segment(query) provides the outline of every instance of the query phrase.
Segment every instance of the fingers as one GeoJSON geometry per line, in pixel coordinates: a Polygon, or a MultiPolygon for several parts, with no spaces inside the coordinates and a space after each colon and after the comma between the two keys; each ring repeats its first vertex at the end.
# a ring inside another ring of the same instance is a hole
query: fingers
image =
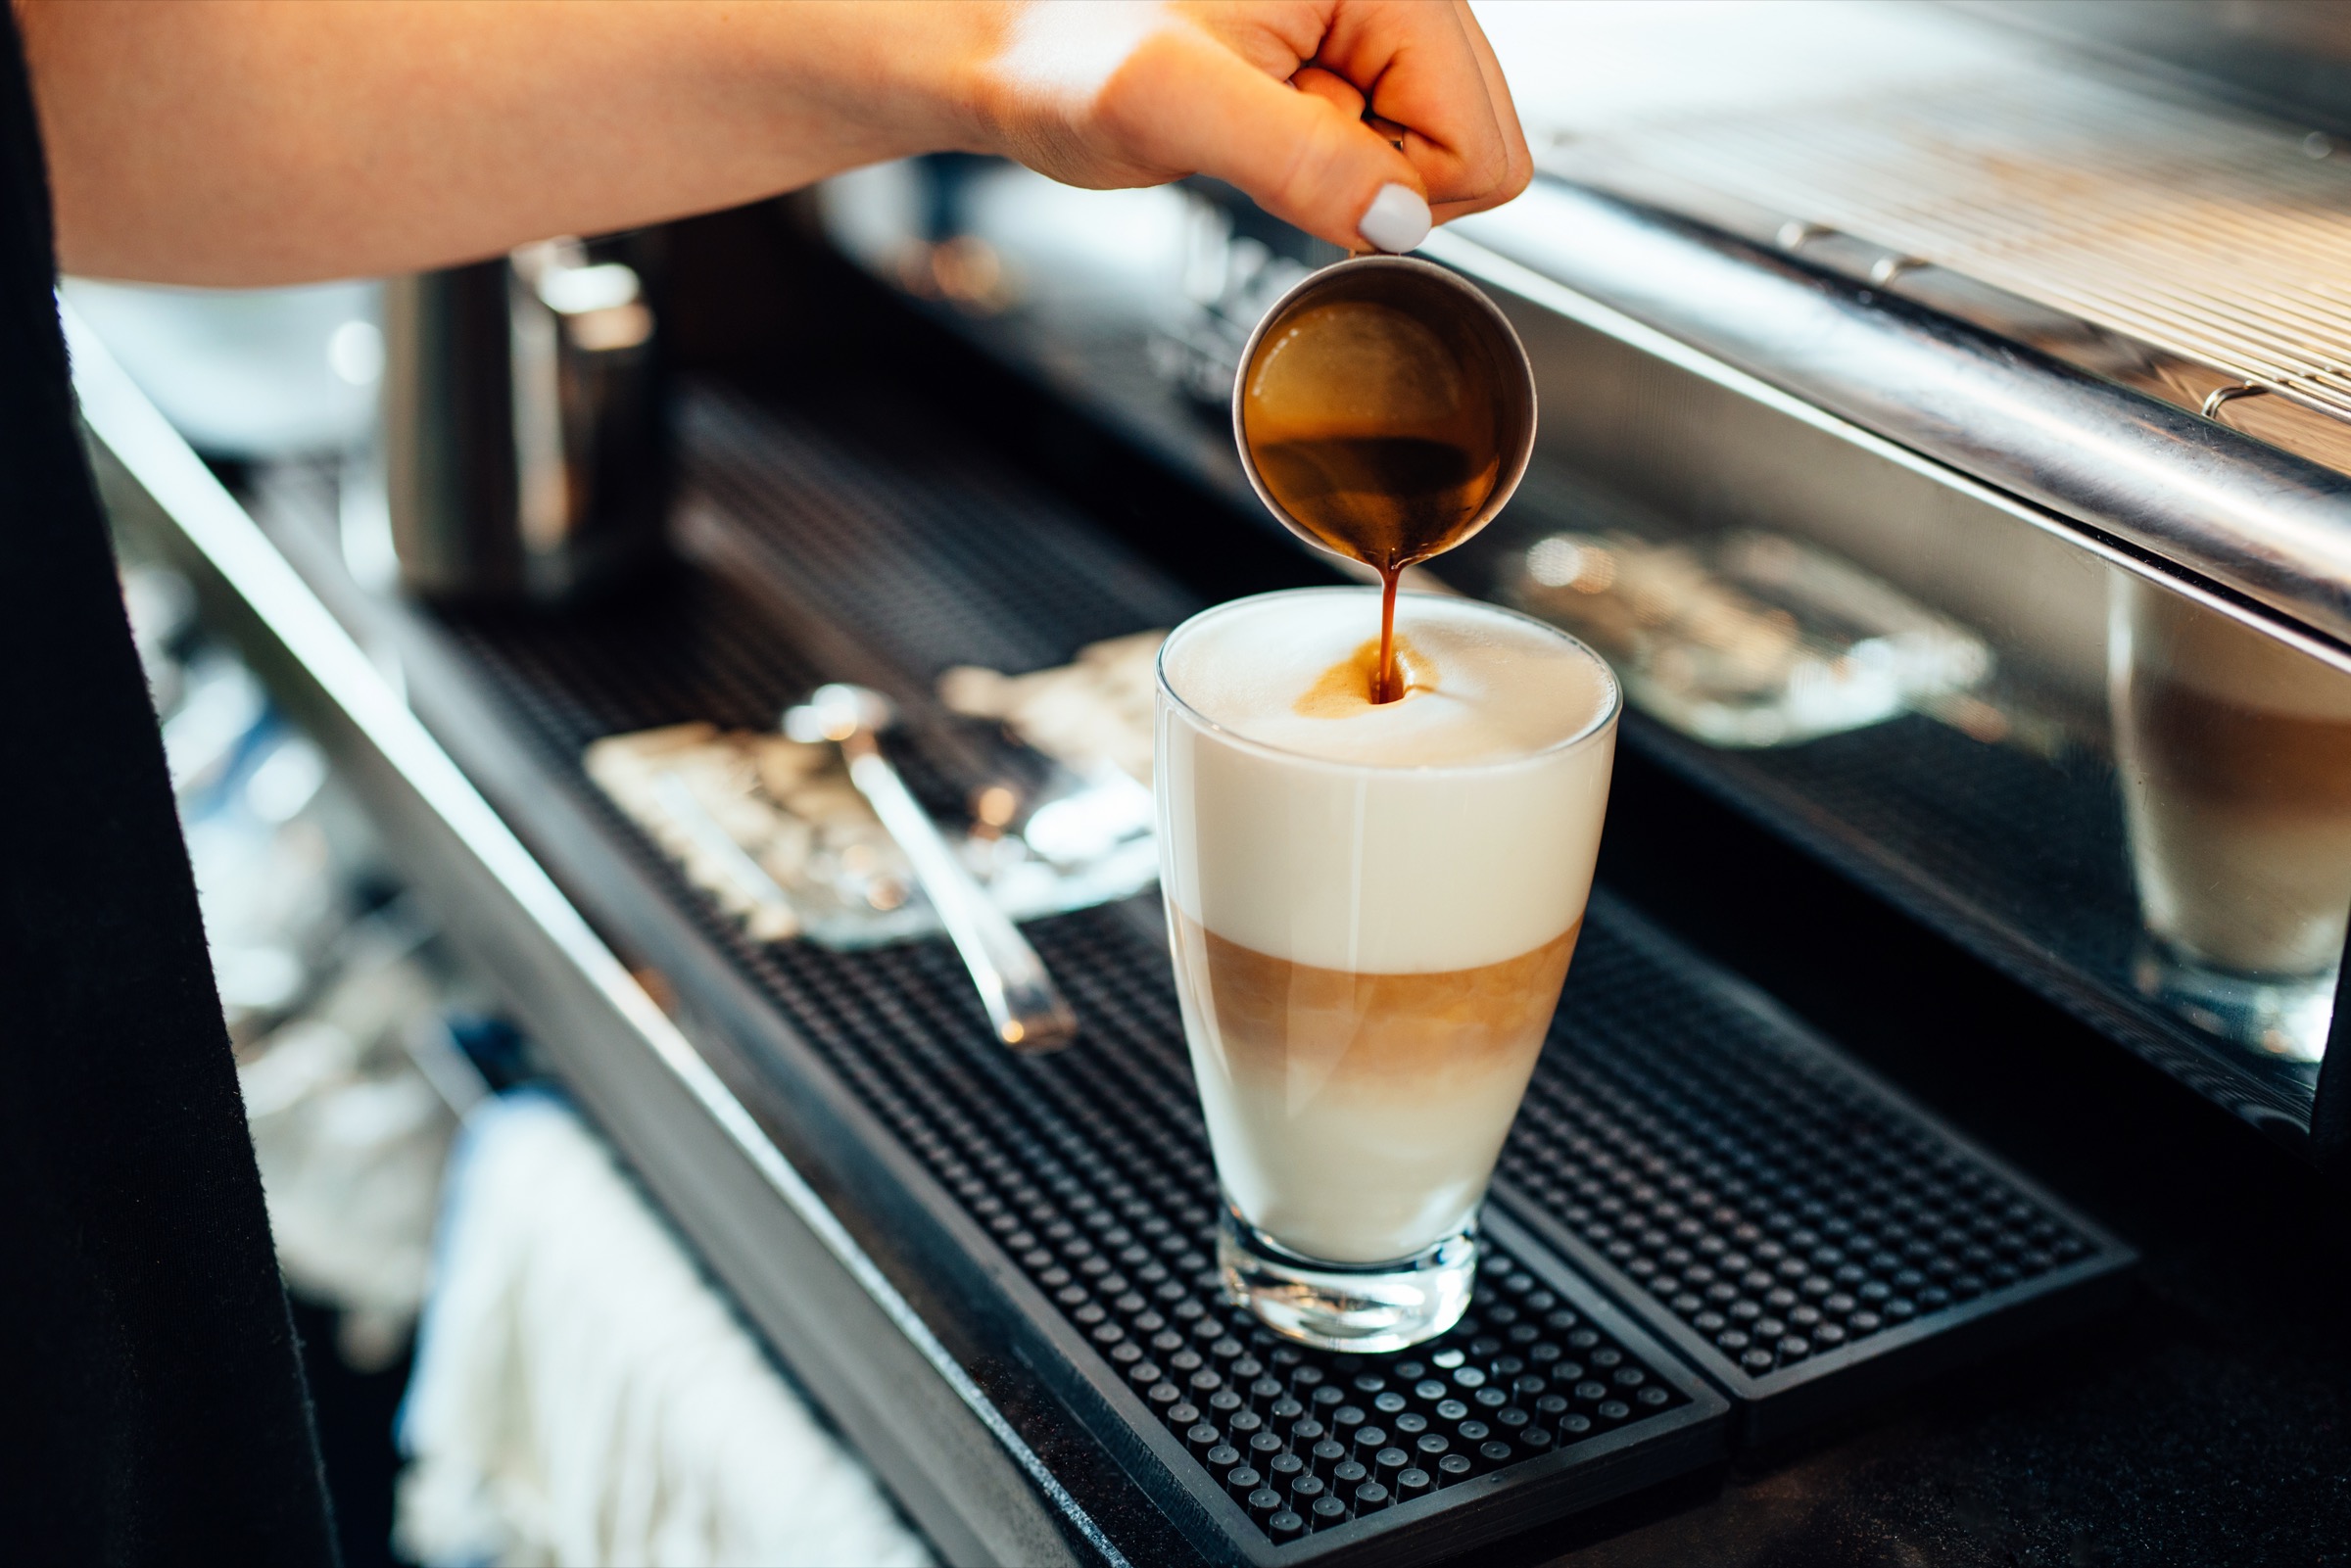
{"type": "Polygon", "coordinates": [[[1506,170],[1500,185],[1479,197],[1435,203],[1435,214],[1438,221],[1488,209],[1513,198],[1525,189],[1533,174],[1532,157],[1506,79],[1491,45],[1470,11],[1467,0],[1452,0],[1465,38],[1474,54],[1504,144],[1506,170]]]}
{"type": "Polygon", "coordinates": [[[1413,249],[1435,217],[1478,211],[1515,196],[1529,178],[1531,162],[1506,83],[1482,32],[1460,0],[1246,0],[1237,4],[1144,8],[1039,8],[1021,14],[1016,67],[1000,73],[1006,93],[991,118],[1021,160],[1060,178],[1087,185],[1132,185],[1203,172],[1243,189],[1273,214],[1344,248],[1413,249]]]}
{"type": "Polygon", "coordinates": [[[1158,33],[1127,62],[1094,106],[1129,163],[1174,174],[1199,171],[1241,188],[1276,216],[1343,248],[1360,249],[1367,240],[1386,249],[1409,249],[1424,237],[1428,222],[1424,185],[1413,159],[1384,140],[1361,119],[1361,94],[1335,73],[1307,69],[1296,87],[1254,67],[1222,42],[1192,28],[1158,33]]]}
{"type": "Polygon", "coordinates": [[[1311,66],[1302,67],[1290,79],[1290,84],[1298,90],[1326,101],[1348,118],[1363,119],[1365,112],[1365,99],[1363,93],[1343,78],[1319,67],[1311,66]]]}
{"type": "Polygon", "coordinates": [[[1365,91],[1371,114],[1404,129],[1403,150],[1421,177],[1422,187],[1439,210],[1475,211],[1514,195],[1512,150],[1523,156],[1523,140],[1499,71],[1465,6],[1417,0],[1340,0],[1315,61],[1365,91]]]}

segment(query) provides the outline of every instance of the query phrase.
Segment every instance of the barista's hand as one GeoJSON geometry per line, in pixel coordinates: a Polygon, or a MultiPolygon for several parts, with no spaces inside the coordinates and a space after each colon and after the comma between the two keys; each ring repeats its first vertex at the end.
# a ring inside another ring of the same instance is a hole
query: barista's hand
{"type": "Polygon", "coordinates": [[[1533,166],[1507,85],[1486,40],[1463,0],[1198,0],[1161,5],[1090,0],[1036,0],[1011,10],[992,56],[977,72],[973,103],[997,149],[1068,184],[1095,187],[1153,185],[1196,171],[1237,186],[1277,216],[1341,246],[1408,250],[1438,220],[1499,205],[1526,187],[1533,166]]]}

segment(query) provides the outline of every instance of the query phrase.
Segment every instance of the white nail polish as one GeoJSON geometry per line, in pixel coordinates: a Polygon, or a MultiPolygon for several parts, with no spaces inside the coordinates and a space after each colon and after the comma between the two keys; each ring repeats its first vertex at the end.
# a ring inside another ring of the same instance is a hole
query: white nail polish
{"type": "Polygon", "coordinates": [[[1384,185],[1367,209],[1358,226],[1361,237],[1381,251],[1398,254],[1413,250],[1424,241],[1432,226],[1432,216],[1426,202],[1412,189],[1398,182],[1384,185]]]}

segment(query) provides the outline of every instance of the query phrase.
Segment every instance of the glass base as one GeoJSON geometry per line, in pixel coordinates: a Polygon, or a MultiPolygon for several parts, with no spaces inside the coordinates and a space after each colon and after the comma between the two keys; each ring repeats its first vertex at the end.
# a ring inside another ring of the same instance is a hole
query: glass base
{"type": "Polygon", "coordinates": [[[1409,1258],[1367,1265],[1312,1259],[1288,1251],[1249,1223],[1227,1203],[1219,1232],[1219,1262],[1226,1294],[1280,1337],[1328,1351],[1367,1353],[1397,1352],[1442,1334],[1462,1318],[1470,1301],[1479,1254],[1474,1222],[1409,1258]]]}
{"type": "Polygon", "coordinates": [[[2139,951],[2132,974],[2138,990],[2208,1032],[2270,1055],[2300,1062],[2319,1062],[2324,1056],[2333,1009],[2335,979],[2332,974],[2306,978],[2246,974],[2214,969],[2179,958],[2150,944],[2139,951]]]}

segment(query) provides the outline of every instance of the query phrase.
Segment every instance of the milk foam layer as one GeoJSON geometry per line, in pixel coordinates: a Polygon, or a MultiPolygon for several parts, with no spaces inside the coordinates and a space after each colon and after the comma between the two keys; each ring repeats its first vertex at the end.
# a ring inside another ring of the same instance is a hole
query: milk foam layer
{"type": "Polygon", "coordinates": [[[1326,670],[1379,632],[1375,591],[1332,589],[1247,598],[1198,617],[1170,639],[1162,668],[1181,706],[1163,701],[1157,763],[1167,893],[1176,909],[1223,938],[1272,958],[1351,973],[1420,973],[1473,968],[1514,958],[1557,938],[1580,919],[1596,856],[1612,757],[1615,683],[1596,654],[1542,624],[1473,601],[1409,594],[1399,601],[1398,627],[1434,670],[1433,689],[1331,718],[1305,718],[1294,708],[1326,670]]]}
{"type": "Polygon", "coordinates": [[[1242,737],[1320,761],[1394,768],[1476,766],[1529,756],[1590,730],[1613,699],[1609,677],[1592,654],[1549,628],[1472,601],[1421,594],[1399,596],[1397,629],[1436,670],[1434,689],[1416,689],[1401,702],[1374,705],[1367,697],[1334,717],[1301,715],[1297,704],[1332,665],[1345,661],[1379,631],[1378,597],[1371,590],[1342,590],[1261,596],[1227,605],[1170,645],[1163,664],[1170,686],[1197,714],[1242,737]]]}
{"type": "Polygon", "coordinates": [[[2118,572],[2111,596],[2110,680],[2118,687],[2134,677],[2169,681],[2247,710],[2351,722],[2351,677],[2299,649],[2244,626],[2219,612],[2118,572]]]}

